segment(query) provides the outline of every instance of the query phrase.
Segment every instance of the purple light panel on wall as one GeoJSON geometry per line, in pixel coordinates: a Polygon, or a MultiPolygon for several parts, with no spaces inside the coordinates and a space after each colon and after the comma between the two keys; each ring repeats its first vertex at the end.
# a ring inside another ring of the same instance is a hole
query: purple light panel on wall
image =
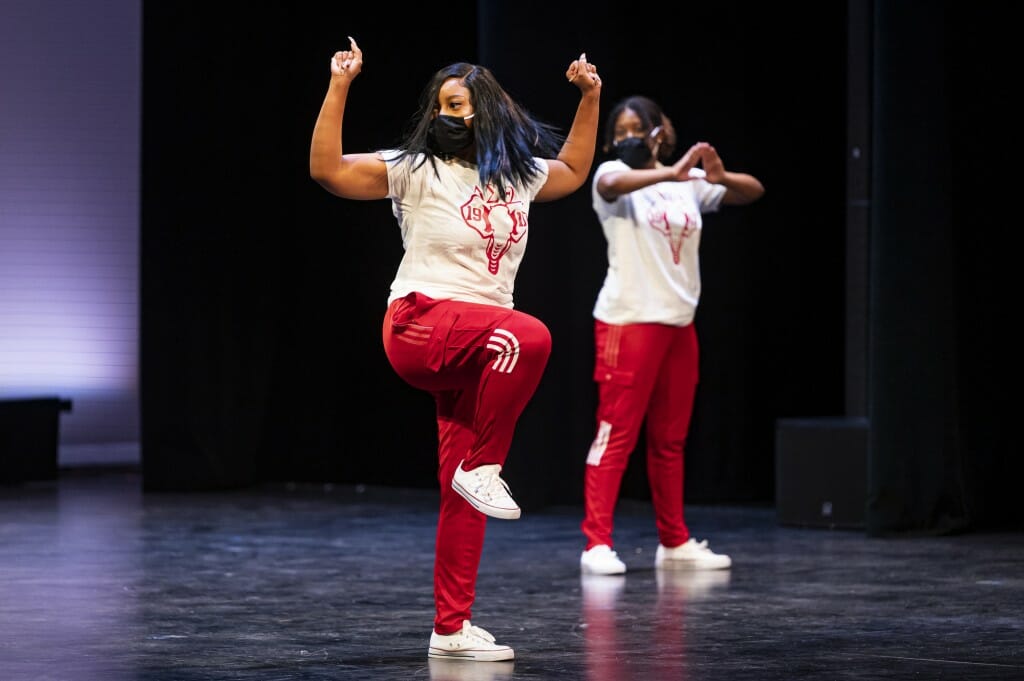
{"type": "Polygon", "coordinates": [[[73,400],[73,409],[61,421],[61,445],[138,441],[138,287],[141,30],[141,2],[129,0],[88,0],[81,2],[2,0],[0,4],[0,399],[54,395],[73,400]]]}

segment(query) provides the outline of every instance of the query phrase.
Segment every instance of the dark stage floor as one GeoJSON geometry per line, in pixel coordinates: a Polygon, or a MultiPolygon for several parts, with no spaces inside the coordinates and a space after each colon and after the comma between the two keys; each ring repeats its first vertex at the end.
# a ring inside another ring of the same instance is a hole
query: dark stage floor
{"type": "Polygon", "coordinates": [[[911,539],[871,539],[856,531],[782,527],[768,508],[690,507],[687,518],[695,535],[735,560],[727,572],[658,574],[652,567],[656,537],[648,504],[634,501],[623,504],[617,522],[617,549],[630,568],[625,577],[582,579],[578,569],[580,508],[570,507],[527,513],[518,521],[490,520],[473,619],[517,651],[514,663],[428,662],[426,653],[433,615],[431,580],[436,495],[433,491],[303,487],[225,493],[141,494],[139,476],[133,472],[62,473],[59,482],[0,487],[0,680],[250,680],[324,679],[466,681],[528,680],[639,681],[729,679],[1024,679],[1024,534],[987,534],[911,539]]]}

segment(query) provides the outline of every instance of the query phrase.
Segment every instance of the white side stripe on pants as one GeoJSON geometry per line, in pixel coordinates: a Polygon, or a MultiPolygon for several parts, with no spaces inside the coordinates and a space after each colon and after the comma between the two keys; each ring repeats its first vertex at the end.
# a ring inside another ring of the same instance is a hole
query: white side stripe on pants
{"type": "Polygon", "coordinates": [[[608,421],[601,420],[598,431],[588,453],[586,464],[596,466],[600,465],[601,460],[605,451],[610,437],[611,425],[608,421]]]}
{"type": "Polygon", "coordinates": [[[518,339],[510,332],[503,329],[496,329],[488,340],[487,347],[499,352],[491,368],[503,373],[511,373],[517,363],[520,347],[518,339]]]}

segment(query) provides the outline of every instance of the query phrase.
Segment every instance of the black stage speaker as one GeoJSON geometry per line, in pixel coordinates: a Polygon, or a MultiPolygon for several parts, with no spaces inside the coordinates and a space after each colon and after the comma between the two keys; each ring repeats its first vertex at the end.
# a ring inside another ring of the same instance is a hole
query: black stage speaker
{"type": "Polygon", "coordinates": [[[775,504],[779,524],[833,528],[863,528],[865,524],[868,447],[868,425],[865,419],[855,418],[817,419],[781,419],[776,422],[776,449],[775,504]]]}
{"type": "Polygon", "coordinates": [[[29,481],[56,479],[59,435],[59,415],[61,411],[71,411],[71,402],[57,397],[41,397],[26,399],[0,399],[0,483],[15,483],[29,481]]]}

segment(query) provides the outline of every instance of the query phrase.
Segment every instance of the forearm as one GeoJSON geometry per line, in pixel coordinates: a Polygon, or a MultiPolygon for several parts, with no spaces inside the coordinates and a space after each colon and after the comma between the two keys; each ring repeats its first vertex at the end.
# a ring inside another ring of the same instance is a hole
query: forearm
{"type": "Polygon", "coordinates": [[[660,165],[654,168],[646,169],[638,169],[610,172],[602,175],[598,182],[598,193],[607,201],[614,201],[618,197],[660,182],[675,181],[676,177],[672,168],[660,165]]]}
{"type": "Polygon", "coordinates": [[[342,153],[342,122],[349,89],[350,81],[333,76],[314,127],[310,151],[310,176],[319,181],[331,175],[340,166],[342,153]]]}
{"type": "Polygon", "coordinates": [[[599,124],[599,90],[591,90],[581,97],[572,125],[564,143],[558,154],[557,158],[567,166],[579,180],[581,186],[590,172],[593,161],[599,124]]]}
{"type": "Polygon", "coordinates": [[[761,182],[755,177],[747,173],[725,172],[719,183],[725,186],[727,190],[726,194],[723,198],[724,202],[731,205],[742,205],[751,203],[761,198],[765,191],[761,182]]]}

